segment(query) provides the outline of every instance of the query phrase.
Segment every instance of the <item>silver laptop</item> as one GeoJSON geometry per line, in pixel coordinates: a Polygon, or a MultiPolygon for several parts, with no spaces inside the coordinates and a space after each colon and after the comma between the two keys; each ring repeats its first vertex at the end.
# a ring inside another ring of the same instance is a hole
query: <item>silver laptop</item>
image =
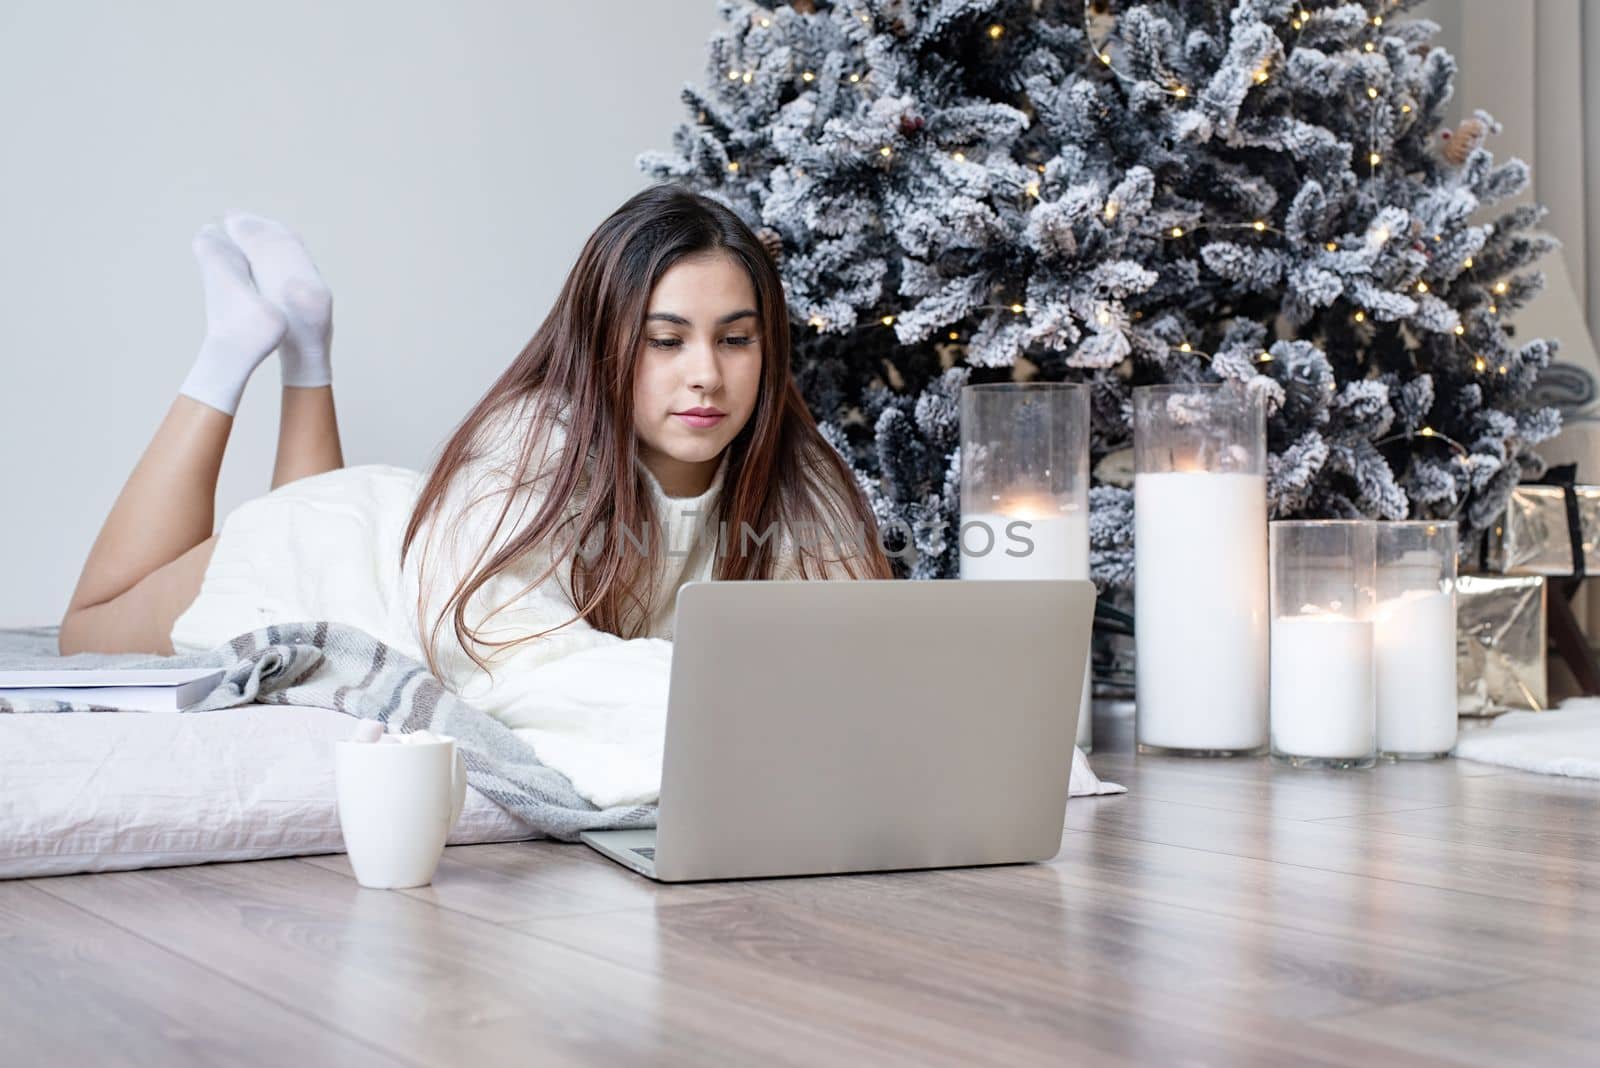
{"type": "Polygon", "coordinates": [[[1059,851],[1096,591],[1088,581],[720,581],[687,583],[678,594],[657,830],[585,832],[581,841],[640,874],[665,882],[929,868],[1050,860],[1059,851]]]}

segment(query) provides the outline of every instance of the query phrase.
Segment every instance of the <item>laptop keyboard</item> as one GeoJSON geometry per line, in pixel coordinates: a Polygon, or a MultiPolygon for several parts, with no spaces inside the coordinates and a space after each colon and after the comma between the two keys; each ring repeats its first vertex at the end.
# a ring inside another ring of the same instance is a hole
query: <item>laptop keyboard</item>
{"type": "Polygon", "coordinates": [[[655,855],[655,847],[637,847],[631,851],[646,859],[653,860],[655,855]]]}

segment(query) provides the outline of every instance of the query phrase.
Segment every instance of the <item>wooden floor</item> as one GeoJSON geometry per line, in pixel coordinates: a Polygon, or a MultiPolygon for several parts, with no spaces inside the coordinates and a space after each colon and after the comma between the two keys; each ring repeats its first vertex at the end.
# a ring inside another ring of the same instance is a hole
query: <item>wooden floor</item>
{"type": "Polygon", "coordinates": [[[1098,772],[1131,788],[1129,795],[1071,801],[1062,853],[1052,864],[992,869],[658,887],[577,846],[542,843],[450,849],[431,888],[398,893],[358,889],[340,856],[0,883],[0,1057],[13,1064],[287,1065],[984,1064],[1338,1065],[1595,1063],[1600,1033],[1600,785],[1450,761],[1346,773],[1281,770],[1261,761],[1187,761],[1131,757],[1125,719],[1099,717],[1098,772]]]}

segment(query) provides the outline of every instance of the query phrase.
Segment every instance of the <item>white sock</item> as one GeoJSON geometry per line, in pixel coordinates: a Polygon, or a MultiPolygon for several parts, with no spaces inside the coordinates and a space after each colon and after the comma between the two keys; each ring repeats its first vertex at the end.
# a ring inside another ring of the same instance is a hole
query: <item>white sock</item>
{"type": "Polygon", "coordinates": [[[299,238],[281,223],[243,212],[230,212],[223,221],[228,233],[246,255],[258,289],[284,316],[288,324],[280,352],[282,381],[285,386],[316,387],[331,385],[330,347],[332,323],[332,296],[299,238]]]}
{"type": "Polygon", "coordinates": [[[196,234],[191,245],[201,270],[206,303],[206,334],[193,367],[180,388],[180,392],[230,415],[234,414],[250,375],[278,344],[286,329],[284,317],[258,293],[252,281],[247,258],[220,227],[209,223],[196,234]]]}

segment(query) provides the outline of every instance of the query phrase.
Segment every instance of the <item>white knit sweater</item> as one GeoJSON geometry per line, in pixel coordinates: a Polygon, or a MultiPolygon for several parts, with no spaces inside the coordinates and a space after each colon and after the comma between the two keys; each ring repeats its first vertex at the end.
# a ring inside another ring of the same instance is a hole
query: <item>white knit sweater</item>
{"type": "MultiPolygon", "coordinates": [[[[417,606],[430,623],[458,583],[537,513],[544,485],[536,481],[513,490],[514,463],[531,426],[531,409],[523,406],[489,435],[493,446],[451,483],[441,513],[449,520],[424,528],[401,567],[399,553],[403,532],[422,486],[422,473],[385,464],[349,467],[291,482],[234,510],[224,521],[197,600],[176,620],[170,637],[179,652],[210,648],[240,633],[283,621],[330,620],[359,627],[414,659],[423,660],[417,606]],[[493,529],[507,493],[515,499],[502,530],[493,529]]],[[[649,469],[639,465],[661,524],[650,533],[669,535],[646,637],[625,640],[578,619],[549,636],[502,650],[478,647],[491,666],[487,674],[466,655],[448,621],[438,632],[437,657],[441,680],[470,703],[499,718],[532,745],[542,760],[569,776],[578,792],[599,806],[655,800],[659,782],[676,593],[685,582],[711,579],[715,539],[713,524],[727,466],[726,454],[706,492],[691,498],[669,497],[649,469]]],[[[550,550],[537,550],[491,580],[468,603],[467,620],[484,640],[507,640],[566,623],[577,614],[561,565],[542,585],[533,582],[551,562],[550,550]],[[493,605],[507,606],[480,627],[493,605]]],[[[532,469],[561,446],[563,435],[557,422],[547,445],[536,447],[532,469]]],[[[785,540],[778,576],[792,577],[792,544],[785,540]]]]}

